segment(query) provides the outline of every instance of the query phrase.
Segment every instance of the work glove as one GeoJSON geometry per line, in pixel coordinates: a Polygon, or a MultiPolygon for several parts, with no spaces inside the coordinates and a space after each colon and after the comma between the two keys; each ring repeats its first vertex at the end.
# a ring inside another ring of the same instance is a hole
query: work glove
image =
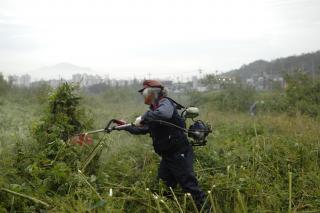
{"type": "Polygon", "coordinates": [[[138,117],[137,117],[134,123],[133,122],[134,126],[135,126],[139,127],[143,125],[141,124],[142,120],[142,117],[140,116],[138,117]]]}

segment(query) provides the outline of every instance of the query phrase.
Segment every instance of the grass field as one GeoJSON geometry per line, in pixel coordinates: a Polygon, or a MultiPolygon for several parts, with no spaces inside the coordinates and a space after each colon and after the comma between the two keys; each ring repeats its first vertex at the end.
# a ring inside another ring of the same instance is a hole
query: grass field
{"type": "MultiPolygon", "coordinates": [[[[203,147],[196,147],[195,171],[202,188],[207,194],[207,201],[213,212],[320,212],[320,119],[299,115],[289,116],[285,113],[260,112],[254,118],[245,112],[225,111],[216,110],[213,103],[207,101],[200,104],[201,118],[212,124],[214,128],[214,134],[210,135],[207,146],[203,147]]],[[[191,198],[178,189],[173,192],[177,200],[163,196],[164,191],[168,191],[163,184],[156,179],[159,158],[153,151],[149,136],[133,136],[125,132],[113,132],[109,134],[94,135],[95,143],[102,139],[106,145],[98,159],[93,166],[95,173],[84,176],[57,164],[53,166],[56,170],[51,174],[56,184],[70,183],[68,192],[51,191],[46,188],[46,179],[40,177],[41,171],[36,171],[36,167],[29,166],[19,169],[20,161],[33,162],[33,159],[18,158],[20,152],[30,152],[29,158],[36,158],[36,144],[31,129],[45,113],[46,103],[40,103],[37,99],[16,97],[0,97],[0,188],[0,212],[144,212],[195,212],[191,198]]],[[[97,95],[82,94],[83,98],[80,105],[85,109],[87,116],[93,119],[92,128],[102,129],[110,118],[121,118],[131,121],[146,110],[141,98],[136,95],[132,96],[123,92],[119,95],[108,93],[97,95]]],[[[187,95],[176,98],[186,105],[191,99],[187,95]]]]}

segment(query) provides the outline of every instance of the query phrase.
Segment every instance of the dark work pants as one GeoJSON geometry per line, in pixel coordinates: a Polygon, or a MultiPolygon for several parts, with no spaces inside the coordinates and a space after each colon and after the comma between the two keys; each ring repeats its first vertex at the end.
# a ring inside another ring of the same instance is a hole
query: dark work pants
{"type": "Polygon", "coordinates": [[[168,156],[163,156],[159,168],[158,173],[158,177],[164,181],[168,187],[175,188],[179,184],[184,191],[191,194],[198,208],[203,204],[205,197],[204,192],[199,188],[198,183],[193,170],[193,161],[194,155],[192,146],[188,146],[184,148],[179,152],[175,153],[168,156]]]}

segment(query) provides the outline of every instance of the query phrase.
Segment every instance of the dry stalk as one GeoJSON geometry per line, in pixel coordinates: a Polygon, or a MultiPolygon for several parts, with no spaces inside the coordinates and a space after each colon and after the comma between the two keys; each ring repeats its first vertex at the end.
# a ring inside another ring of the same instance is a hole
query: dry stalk
{"type": "Polygon", "coordinates": [[[198,209],[195,203],[193,198],[192,197],[190,193],[187,193],[187,195],[190,199],[194,209],[194,212],[199,213],[198,209]]]}
{"type": "Polygon", "coordinates": [[[183,213],[183,211],[180,204],[179,203],[175,194],[172,188],[173,187],[169,187],[172,194],[173,194],[175,202],[177,203],[180,213],[183,213]]]}
{"type": "Polygon", "coordinates": [[[97,196],[100,200],[104,200],[103,199],[100,194],[96,191],[92,185],[88,182],[86,178],[80,170],[78,170],[78,172],[84,181],[90,188],[97,196]]]}
{"type": "Polygon", "coordinates": [[[4,191],[8,193],[22,197],[30,200],[34,202],[35,203],[40,204],[48,208],[49,206],[50,208],[50,205],[36,198],[20,193],[4,188],[1,188],[0,190],[4,191]]]}
{"type": "Polygon", "coordinates": [[[187,196],[187,194],[184,194],[183,207],[184,213],[186,210],[187,196]]]}
{"type": "Polygon", "coordinates": [[[243,199],[239,190],[238,188],[237,190],[237,195],[238,201],[240,205],[241,211],[243,212],[247,212],[245,205],[243,201],[243,199]]]}
{"type": "Polygon", "coordinates": [[[160,202],[164,204],[164,205],[168,211],[168,212],[173,213],[173,212],[169,207],[165,201],[161,199],[160,202]]]}
{"type": "Polygon", "coordinates": [[[289,172],[289,203],[288,212],[291,213],[292,211],[292,172],[289,172]]]}
{"type": "Polygon", "coordinates": [[[212,207],[214,213],[218,212],[217,211],[215,207],[215,205],[214,200],[212,196],[211,191],[208,191],[208,195],[210,203],[211,203],[211,207],[212,207]]]}
{"type": "Polygon", "coordinates": [[[161,207],[160,206],[159,199],[158,195],[153,194],[153,197],[156,203],[158,212],[161,213],[162,213],[161,207]]]}

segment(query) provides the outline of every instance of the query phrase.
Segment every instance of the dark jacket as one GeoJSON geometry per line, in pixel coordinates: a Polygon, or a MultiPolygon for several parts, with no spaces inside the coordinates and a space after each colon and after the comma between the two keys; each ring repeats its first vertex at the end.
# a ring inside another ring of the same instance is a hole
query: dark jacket
{"type": "Polygon", "coordinates": [[[171,123],[180,127],[185,128],[185,122],[183,118],[179,114],[175,104],[171,99],[167,98],[162,98],[156,106],[151,106],[149,111],[146,112],[142,117],[142,121],[143,127],[137,127],[134,126],[124,129],[133,134],[145,134],[150,133],[151,138],[152,137],[154,149],[156,153],[162,156],[169,155],[177,152],[187,146],[188,146],[188,142],[187,137],[182,130],[174,127],[159,123],[159,121],[165,121],[171,123]]]}

